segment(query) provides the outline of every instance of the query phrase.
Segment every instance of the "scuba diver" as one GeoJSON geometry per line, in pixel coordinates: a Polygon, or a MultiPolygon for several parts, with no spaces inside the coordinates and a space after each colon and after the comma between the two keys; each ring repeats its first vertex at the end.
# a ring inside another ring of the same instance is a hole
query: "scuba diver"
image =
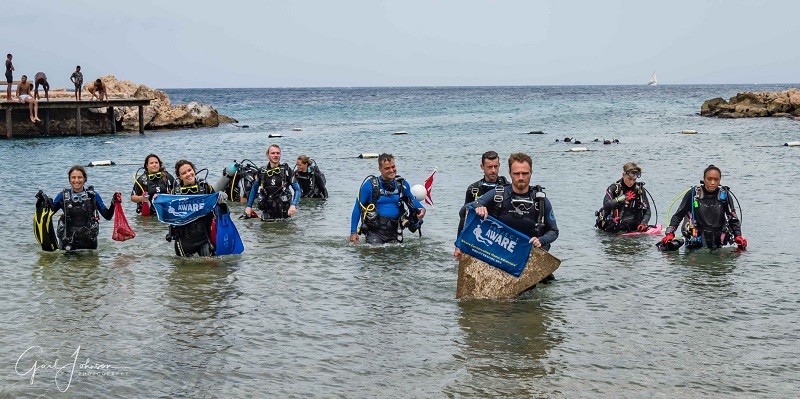
{"type": "Polygon", "coordinates": [[[214,186],[217,191],[224,192],[230,201],[237,201],[241,203],[246,203],[251,189],[256,179],[260,169],[252,161],[245,159],[240,163],[236,161],[224,168],[221,176],[214,186]]]}
{"type": "Polygon", "coordinates": [[[409,183],[404,179],[397,175],[395,161],[393,155],[384,153],[378,156],[379,177],[371,175],[366,178],[362,184],[351,215],[351,229],[349,240],[354,243],[359,242],[359,234],[365,234],[365,241],[370,244],[377,244],[403,241],[403,231],[406,227],[413,233],[420,229],[426,211],[422,204],[412,195],[409,183]]]}
{"type": "MultiPolygon", "coordinates": [[[[215,249],[211,241],[211,227],[215,216],[214,212],[210,212],[187,224],[179,226],[171,224],[165,240],[174,241],[175,255],[187,257],[194,255],[205,256],[215,256],[215,249]]],[[[175,172],[179,179],[171,194],[190,195],[210,194],[215,192],[213,186],[196,177],[196,170],[194,164],[187,160],[178,160],[175,165],[175,172]]],[[[225,201],[225,193],[220,193],[219,202],[225,201]]]]}
{"type": "MultiPolygon", "coordinates": [[[[88,178],[86,171],[82,166],[74,165],[68,173],[70,188],[66,188],[53,199],[51,207],[53,210],[60,209],[64,212],[58,220],[57,234],[60,249],[68,251],[82,249],[96,249],[98,244],[97,238],[99,231],[99,215],[109,221],[113,218],[114,212],[113,207],[107,208],[100,195],[94,191],[93,186],[83,187],[88,178]]],[[[121,194],[117,192],[112,198],[112,204],[121,201],[121,194]]]]}
{"type": "Polygon", "coordinates": [[[623,165],[622,177],[607,188],[603,201],[603,207],[594,213],[597,217],[595,227],[607,232],[631,232],[636,231],[643,232],[647,230],[651,215],[650,206],[646,196],[646,190],[643,182],[636,182],[641,176],[642,168],[633,162],[628,162],[623,165]]]}
{"type": "Polygon", "coordinates": [[[294,171],[295,178],[301,189],[301,198],[315,198],[328,199],[328,192],[326,188],[326,179],[324,174],[318,167],[315,161],[307,156],[301,154],[297,159],[294,171]]]}
{"type": "MultiPolygon", "coordinates": [[[[473,208],[479,217],[486,218],[489,214],[515,230],[530,237],[530,242],[533,246],[548,251],[552,243],[558,238],[559,232],[551,203],[544,192],[544,188],[539,186],[529,186],[532,175],[532,158],[525,153],[515,153],[510,155],[508,162],[512,183],[507,186],[496,186],[495,190],[486,193],[475,201],[464,205],[458,213],[462,218],[466,216],[468,208],[473,208]]],[[[553,279],[551,274],[544,280],[548,281],[553,279]]]]}
{"type": "MultiPolygon", "coordinates": [[[[466,190],[464,204],[467,204],[476,200],[489,191],[494,191],[497,186],[505,186],[510,184],[504,176],[499,175],[499,170],[500,164],[499,155],[494,151],[487,151],[482,155],[480,167],[484,174],[482,179],[471,184],[466,190]]],[[[456,236],[464,229],[465,218],[461,216],[456,236]]],[[[457,257],[462,253],[457,246],[454,251],[454,256],[457,257]]]]}
{"type": "Polygon", "coordinates": [[[292,171],[286,163],[280,163],[281,157],[281,148],[276,144],[272,144],[267,150],[268,165],[260,170],[255,184],[251,188],[245,211],[245,216],[254,214],[252,207],[257,195],[259,200],[258,208],[262,211],[261,219],[265,221],[271,221],[289,218],[296,213],[301,191],[299,184],[295,181],[292,171]]]}
{"type": "Polygon", "coordinates": [[[152,199],[157,195],[161,193],[171,193],[175,185],[175,178],[166,171],[160,158],[154,154],[149,154],[145,159],[143,168],[145,173],[134,177],[135,183],[132,190],[130,198],[131,202],[137,203],[136,212],[145,216],[153,215],[152,208],[152,199]]]}
{"type": "Polygon", "coordinates": [[[686,247],[690,249],[698,249],[704,247],[712,249],[717,249],[724,245],[735,244],[741,251],[747,247],[747,240],[741,235],[740,221],[730,200],[730,195],[734,197],[727,186],[720,186],[721,176],[721,170],[714,165],[710,165],[704,170],[703,179],[700,184],[687,190],[677,210],[670,220],[665,236],[657,246],[661,249],[677,249],[683,243],[675,239],[675,232],[679,224],[684,223],[681,227],[682,234],[686,239],[686,247]]]}

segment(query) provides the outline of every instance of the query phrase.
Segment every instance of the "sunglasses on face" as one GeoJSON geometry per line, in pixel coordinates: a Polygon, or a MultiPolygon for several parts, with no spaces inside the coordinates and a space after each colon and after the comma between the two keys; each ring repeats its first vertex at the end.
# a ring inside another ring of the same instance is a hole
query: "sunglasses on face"
{"type": "Polygon", "coordinates": [[[641,176],[641,172],[635,170],[631,170],[626,172],[627,175],[632,178],[640,178],[641,176]]]}
{"type": "Polygon", "coordinates": [[[190,194],[199,192],[199,186],[197,184],[190,186],[180,187],[180,193],[184,194],[188,193],[190,194]]]}
{"type": "Polygon", "coordinates": [[[148,180],[151,180],[160,179],[163,177],[162,172],[158,172],[154,173],[148,173],[147,176],[148,180]]]}
{"type": "Polygon", "coordinates": [[[280,166],[273,168],[265,171],[266,176],[271,177],[279,173],[280,171],[280,166]]]}

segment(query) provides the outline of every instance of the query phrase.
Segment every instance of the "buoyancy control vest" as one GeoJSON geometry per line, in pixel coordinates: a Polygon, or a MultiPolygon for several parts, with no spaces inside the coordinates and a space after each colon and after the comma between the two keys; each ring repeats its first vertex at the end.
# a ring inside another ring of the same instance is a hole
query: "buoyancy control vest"
{"type": "Polygon", "coordinates": [[[738,218],[729,203],[729,188],[725,186],[719,186],[716,195],[712,196],[707,195],[704,185],[700,184],[694,187],[694,194],[691,206],[691,211],[686,217],[682,226],[682,233],[689,241],[687,246],[702,246],[703,241],[707,247],[713,248],[732,243],[734,236],[737,232],[731,231],[730,222],[738,223],[738,218]]]}
{"type": "Polygon", "coordinates": [[[493,183],[489,183],[482,179],[472,184],[468,188],[468,192],[471,197],[470,201],[476,201],[479,197],[488,192],[499,187],[503,187],[509,184],[509,183],[504,176],[498,176],[497,182],[493,183]]]}
{"type": "Polygon", "coordinates": [[[61,243],[61,247],[66,250],[75,249],[95,249],[97,245],[97,238],[99,231],[99,214],[95,200],[95,193],[92,186],[80,192],[73,192],[71,189],[67,188],[62,191],[62,206],[63,214],[59,219],[57,230],[57,235],[61,243]]]}
{"type": "Polygon", "coordinates": [[[494,204],[491,208],[491,215],[516,230],[533,237],[541,237],[545,232],[545,202],[546,194],[543,187],[537,185],[530,187],[528,193],[523,195],[515,194],[512,189],[510,196],[506,196],[506,186],[499,186],[495,187],[494,204]]]}
{"type": "Polygon", "coordinates": [[[308,166],[307,172],[301,172],[295,169],[294,172],[294,176],[301,188],[301,197],[306,198],[328,198],[328,193],[326,187],[326,179],[321,170],[317,167],[316,163],[313,159],[308,166]]]}
{"type": "Polygon", "coordinates": [[[607,194],[612,198],[625,194],[627,191],[634,190],[636,195],[634,199],[623,203],[621,207],[608,211],[602,205],[599,210],[595,212],[596,218],[595,227],[608,232],[612,232],[635,229],[642,220],[648,208],[647,202],[641,198],[646,196],[646,191],[644,187],[645,182],[636,182],[633,187],[626,190],[620,181],[616,181],[609,189],[607,194]]]}

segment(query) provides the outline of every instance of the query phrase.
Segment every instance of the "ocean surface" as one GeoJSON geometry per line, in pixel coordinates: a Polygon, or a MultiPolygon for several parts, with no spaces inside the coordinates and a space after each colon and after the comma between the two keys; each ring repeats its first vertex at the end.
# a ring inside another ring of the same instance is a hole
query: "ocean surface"
{"type": "Polygon", "coordinates": [[[77,137],[0,140],[0,179],[9,183],[0,207],[1,288],[0,397],[287,398],[789,398],[800,393],[800,289],[797,283],[800,149],[781,144],[800,139],[800,122],[782,118],[716,119],[698,116],[703,100],[749,91],[783,91],[798,84],[775,85],[473,87],[249,89],[166,89],[173,103],[207,102],[240,122],[215,128],[77,137]],[[148,153],[157,153],[170,169],[182,157],[207,170],[212,183],[230,161],[248,159],[263,166],[268,144],[279,143],[290,166],[299,154],[311,155],[328,177],[329,201],[302,201],[297,216],[284,224],[235,219],[244,208],[233,206],[234,220],[247,248],[243,255],[206,259],[179,259],[164,238],[166,226],[135,215],[132,202],[124,206],[137,238],[123,242],[111,241],[112,222],[102,220],[98,251],[73,255],[41,252],[31,232],[35,193],[40,189],[53,196],[68,185],[67,171],[72,165],[110,159],[118,165],[88,168],[88,183],[109,202],[113,192],[131,193],[132,177],[148,153]],[[456,301],[457,263],[451,255],[465,188],[480,177],[480,155],[491,148],[505,160],[511,152],[526,152],[534,158],[533,183],[545,186],[561,231],[550,252],[563,261],[552,284],[541,285],[514,301],[456,301]],[[658,222],[667,223],[672,200],[700,180],[707,164],[716,164],[739,203],[748,251],[658,252],[654,246],[659,237],[616,238],[594,230],[594,216],[607,186],[620,177],[623,163],[634,160],[645,169],[641,179],[655,200],[658,222]],[[422,237],[407,234],[404,244],[373,247],[348,243],[350,217],[357,189],[367,175],[377,173],[377,160],[356,158],[366,152],[395,154],[399,173],[413,184],[422,182],[435,167],[438,171],[422,237]],[[581,145],[563,143],[566,136],[582,141],[581,145]],[[620,144],[602,145],[602,139],[618,139],[620,144]],[[678,134],[683,129],[698,130],[696,135],[678,134]],[[567,152],[580,145],[591,151],[567,152]]]}

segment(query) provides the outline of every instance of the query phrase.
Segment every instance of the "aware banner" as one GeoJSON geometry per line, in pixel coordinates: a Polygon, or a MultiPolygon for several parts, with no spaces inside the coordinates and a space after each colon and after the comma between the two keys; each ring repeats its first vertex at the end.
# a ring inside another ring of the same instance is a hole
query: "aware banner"
{"type": "Polygon", "coordinates": [[[464,228],[457,238],[455,244],[462,252],[498,268],[516,277],[520,276],[526,265],[532,246],[529,242],[530,238],[504,224],[490,215],[485,219],[478,217],[473,209],[469,209],[465,222],[464,228]]]}
{"type": "Polygon", "coordinates": [[[180,195],[160,194],[152,201],[159,221],[172,225],[179,226],[190,223],[213,211],[216,205],[219,193],[211,193],[213,194],[193,195],[180,195]]]}

